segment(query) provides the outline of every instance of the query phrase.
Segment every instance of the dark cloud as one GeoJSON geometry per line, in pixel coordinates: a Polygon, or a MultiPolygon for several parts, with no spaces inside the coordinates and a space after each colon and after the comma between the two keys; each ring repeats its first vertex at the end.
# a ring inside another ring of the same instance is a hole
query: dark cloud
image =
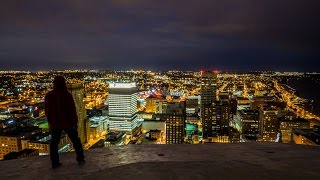
{"type": "Polygon", "coordinates": [[[223,1],[213,0],[203,0],[199,1],[189,0],[179,1],[165,0],[161,1],[151,0],[120,0],[98,1],[75,0],[57,1],[27,0],[23,1],[13,0],[0,1],[0,69],[33,69],[82,68],[117,69],[145,68],[154,69],[198,69],[206,67],[239,70],[271,69],[288,70],[319,70],[320,44],[320,29],[318,8],[320,4],[318,0],[295,1],[255,0],[227,0],[223,1]]]}

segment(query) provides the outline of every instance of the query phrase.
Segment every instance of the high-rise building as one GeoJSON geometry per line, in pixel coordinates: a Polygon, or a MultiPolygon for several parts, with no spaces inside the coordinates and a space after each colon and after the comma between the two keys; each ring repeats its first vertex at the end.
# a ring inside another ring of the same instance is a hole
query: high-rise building
{"type": "Polygon", "coordinates": [[[257,110],[240,110],[238,111],[237,112],[237,120],[238,120],[237,124],[240,131],[243,135],[258,135],[259,133],[259,111],[257,110]]]}
{"type": "Polygon", "coordinates": [[[214,73],[209,71],[205,71],[207,72],[202,72],[201,77],[201,87],[200,96],[201,94],[200,103],[200,108],[202,124],[203,138],[206,138],[211,137],[216,133],[217,125],[218,125],[216,115],[216,94],[217,78],[217,74],[214,73]]]}
{"type": "Polygon", "coordinates": [[[207,72],[203,72],[201,76],[201,105],[204,104],[211,104],[215,102],[216,101],[216,97],[217,79],[217,74],[214,73],[209,71],[205,71],[207,72]]]}
{"type": "Polygon", "coordinates": [[[75,103],[77,115],[78,117],[78,134],[82,144],[87,143],[90,137],[90,127],[89,120],[87,117],[87,115],[84,102],[84,89],[83,84],[79,83],[73,83],[67,85],[68,91],[71,93],[75,103]]]}
{"type": "Polygon", "coordinates": [[[217,103],[217,120],[220,119],[218,122],[220,121],[220,134],[224,134],[229,131],[229,126],[230,120],[233,116],[231,109],[232,109],[231,104],[231,94],[228,92],[220,92],[218,96],[219,97],[219,101],[217,103]]]}
{"type": "Polygon", "coordinates": [[[216,112],[215,105],[202,105],[201,110],[202,129],[203,133],[203,138],[205,139],[209,137],[213,137],[214,133],[214,131],[216,128],[216,112]]]}
{"type": "Polygon", "coordinates": [[[135,83],[109,83],[109,94],[108,98],[109,110],[109,127],[110,131],[116,131],[127,132],[127,134],[135,134],[136,130],[139,125],[137,119],[137,89],[135,83]]]}
{"type": "Polygon", "coordinates": [[[216,126],[218,134],[225,134],[225,136],[228,132],[231,115],[231,110],[230,103],[226,101],[218,101],[216,104],[216,126]]]}
{"type": "Polygon", "coordinates": [[[277,137],[278,134],[280,130],[279,127],[278,114],[278,110],[270,108],[271,109],[266,108],[260,110],[260,116],[259,120],[260,124],[260,134],[262,138],[263,141],[274,142],[276,141],[277,137]]]}
{"type": "Polygon", "coordinates": [[[170,102],[172,103],[169,103],[165,113],[161,115],[164,120],[165,120],[166,126],[166,144],[179,144],[183,142],[184,141],[185,133],[186,110],[186,106],[185,102],[178,102],[180,103],[174,102],[170,102]]]}

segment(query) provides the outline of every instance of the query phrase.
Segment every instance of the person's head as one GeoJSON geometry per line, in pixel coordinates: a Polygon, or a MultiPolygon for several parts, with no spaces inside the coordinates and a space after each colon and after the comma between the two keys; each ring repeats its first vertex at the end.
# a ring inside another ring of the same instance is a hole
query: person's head
{"type": "Polygon", "coordinates": [[[64,77],[62,76],[57,76],[54,78],[53,85],[53,89],[61,89],[66,90],[67,88],[66,81],[64,77]]]}

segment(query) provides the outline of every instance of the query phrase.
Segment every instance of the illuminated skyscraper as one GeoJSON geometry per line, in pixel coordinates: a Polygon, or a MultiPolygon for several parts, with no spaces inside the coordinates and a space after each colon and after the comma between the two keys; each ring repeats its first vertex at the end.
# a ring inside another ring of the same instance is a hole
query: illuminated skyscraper
{"type": "Polygon", "coordinates": [[[208,104],[210,104],[215,103],[216,99],[217,78],[217,74],[214,73],[210,71],[205,71],[207,72],[202,72],[201,79],[201,105],[208,104]]]}
{"type": "Polygon", "coordinates": [[[74,84],[69,84],[67,85],[68,91],[72,94],[75,104],[78,117],[78,130],[79,138],[81,139],[81,143],[87,143],[90,137],[90,126],[85,107],[84,101],[84,89],[83,84],[79,83],[72,83],[74,84]]]}
{"type": "Polygon", "coordinates": [[[137,92],[136,84],[134,83],[110,83],[109,86],[109,94],[108,98],[109,110],[109,127],[111,131],[119,131],[126,132],[130,134],[134,134],[135,130],[138,126],[137,117],[137,96],[136,92],[137,92]]]}
{"type": "Polygon", "coordinates": [[[166,109],[165,114],[162,115],[164,120],[165,120],[166,126],[166,144],[178,144],[183,143],[185,135],[185,131],[186,111],[186,106],[185,102],[172,102],[168,104],[168,108],[166,109]]]}
{"type": "Polygon", "coordinates": [[[260,127],[260,132],[263,141],[274,142],[276,141],[278,132],[280,131],[279,128],[278,114],[278,110],[274,109],[263,109],[261,110],[260,111],[260,118],[259,122],[260,124],[259,129],[260,127]]]}
{"type": "Polygon", "coordinates": [[[203,134],[203,138],[205,138],[212,137],[217,129],[217,125],[216,108],[216,94],[217,78],[217,74],[216,74],[212,72],[208,71],[206,72],[202,72],[201,79],[201,92],[200,90],[201,100],[200,105],[202,124],[203,134]]]}
{"type": "Polygon", "coordinates": [[[233,118],[232,107],[233,104],[232,103],[231,94],[228,92],[220,92],[218,96],[219,98],[219,103],[220,107],[218,109],[220,113],[221,125],[222,128],[227,128],[229,127],[230,119],[233,118]]]}

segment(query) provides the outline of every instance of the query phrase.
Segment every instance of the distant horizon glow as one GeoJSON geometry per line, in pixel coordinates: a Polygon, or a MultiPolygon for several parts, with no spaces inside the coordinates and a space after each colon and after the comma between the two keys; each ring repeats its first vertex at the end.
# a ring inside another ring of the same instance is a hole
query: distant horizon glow
{"type": "Polygon", "coordinates": [[[0,70],[0,73],[48,73],[52,72],[53,73],[66,73],[87,72],[133,72],[137,72],[141,71],[146,72],[158,72],[156,71],[163,72],[177,71],[180,72],[197,72],[202,73],[206,71],[212,71],[213,74],[228,73],[228,72],[233,73],[233,72],[238,73],[244,73],[248,72],[252,73],[256,72],[257,73],[301,73],[320,74],[320,70],[318,71],[285,71],[265,70],[234,70],[230,71],[224,70],[214,70],[210,69],[202,70],[182,70],[176,69],[162,70],[158,70],[138,69],[124,69],[116,70],[96,69],[67,69],[63,70],[0,70]]]}

